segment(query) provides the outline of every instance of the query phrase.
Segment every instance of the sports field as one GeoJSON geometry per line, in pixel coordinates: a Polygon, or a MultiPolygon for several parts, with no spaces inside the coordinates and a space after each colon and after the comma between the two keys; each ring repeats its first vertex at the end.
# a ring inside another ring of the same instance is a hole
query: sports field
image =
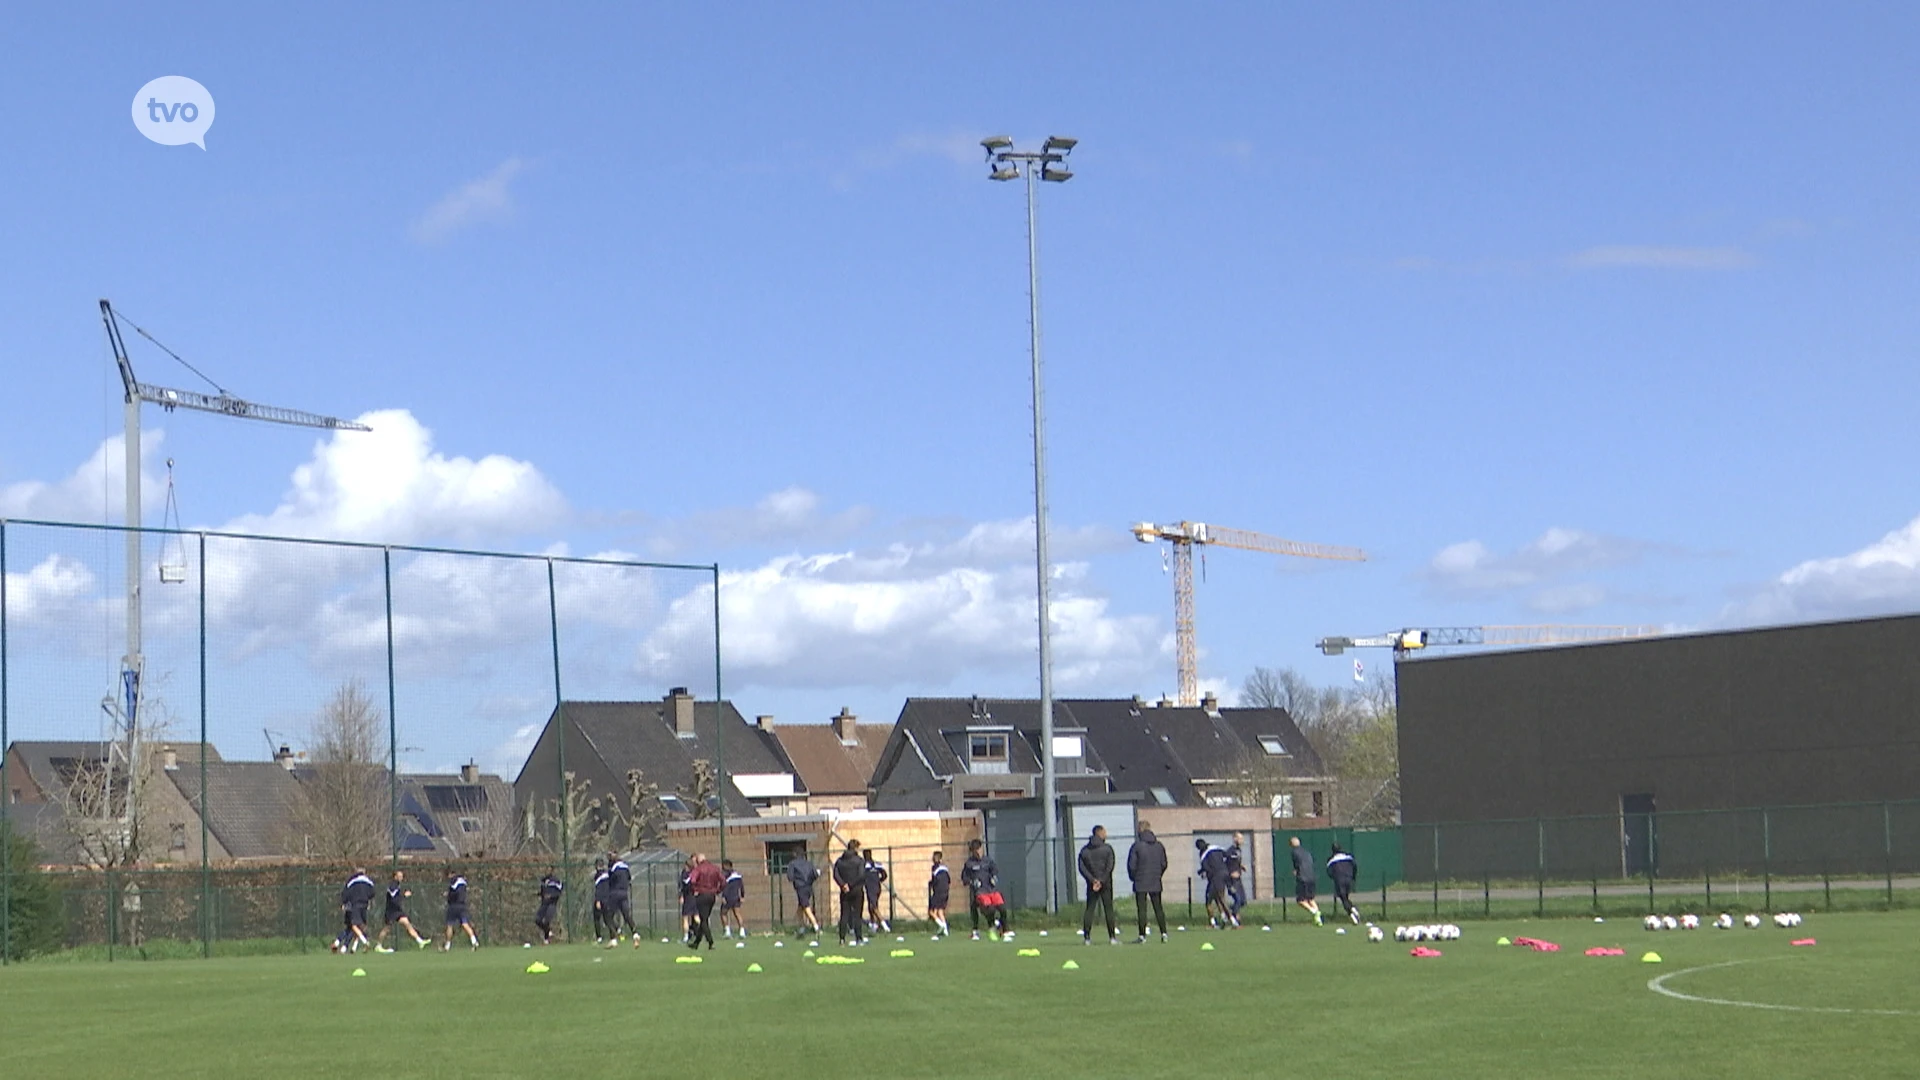
{"type": "Polygon", "coordinates": [[[863,949],[839,951],[827,937],[816,953],[859,957],[864,964],[822,965],[803,956],[806,942],[722,944],[695,966],[679,946],[518,948],[342,957],[329,954],[137,963],[30,963],[0,973],[0,1076],[479,1076],[946,1077],[1325,1076],[1707,1077],[1900,1076],[1920,1074],[1920,914],[1810,915],[1800,929],[1648,932],[1629,920],[1472,923],[1434,959],[1410,958],[1408,945],[1294,923],[1264,931],[1174,933],[1170,944],[1081,947],[1073,936],[1022,934],[1011,944],[887,936],[863,949]],[[1494,942],[1503,935],[1553,940],[1562,951],[1543,954],[1494,942]],[[1658,976],[1672,993],[1745,1004],[1720,1004],[1661,994],[1648,986],[1658,976]],[[1588,958],[1589,946],[1622,946],[1627,957],[1588,958]],[[552,970],[526,974],[536,958],[552,970]],[[1651,948],[1664,963],[1640,962],[1651,948]]]}

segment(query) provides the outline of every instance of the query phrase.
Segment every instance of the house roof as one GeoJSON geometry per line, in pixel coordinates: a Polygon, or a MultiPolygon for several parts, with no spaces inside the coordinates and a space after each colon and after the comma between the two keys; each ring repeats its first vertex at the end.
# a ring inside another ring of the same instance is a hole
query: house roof
{"type": "Polygon", "coordinates": [[[855,725],[852,743],[843,743],[830,723],[776,726],[773,734],[793,766],[801,783],[810,795],[864,795],[892,731],[892,725],[855,725]]]}
{"type": "MultiPolygon", "coordinates": [[[[1108,790],[1145,792],[1164,787],[1177,806],[1206,805],[1194,782],[1229,777],[1248,756],[1264,754],[1262,737],[1278,739],[1293,774],[1318,776],[1323,770],[1320,758],[1283,708],[1217,709],[1149,705],[1134,699],[1057,699],[1054,703],[1055,735],[1081,733],[1086,739],[1089,764],[1108,778],[1108,790]]],[[[1009,728],[1019,737],[1011,741],[1007,773],[1015,775],[1038,773],[1040,734],[1039,702],[1033,699],[909,698],[902,710],[897,733],[876,771],[893,769],[909,738],[942,782],[970,776],[963,756],[969,730],[1009,728]]]]}
{"type": "MultiPolygon", "coordinates": [[[[557,708],[614,775],[623,777],[636,768],[663,793],[692,790],[695,760],[716,760],[719,739],[724,731],[724,759],[728,773],[795,773],[793,766],[773,735],[747,723],[731,702],[693,702],[693,733],[685,739],[676,733],[663,700],[617,702],[565,701],[557,708]]],[[[730,784],[722,793],[728,813],[748,817],[755,811],[739,789],[730,784]]]]}
{"type": "MultiPolygon", "coordinates": [[[[216,762],[209,759],[205,769],[207,783],[213,794],[205,810],[207,825],[232,858],[258,858],[291,854],[292,831],[291,822],[298,781],[284,766],[273,762],[216,762]]],[[[182,767],[166,774],[195,809],[201,808],[200,791],[201,769],[182,767]]]]}
{"type": "MultiPolygon", "coordinates": [[[[29,776],[43,798],[53,800],[65,782],[59,775],[63,762],[76,761],[99,762],[105,760],[113,743],[96,740],[16,740],[9,745],[8,752],[25,767],[29,776]]],[[[149,744],[153,750],[163,746],[174,748],[180,765],[192,764],[197,767],[201,744],[197,742],[169,742],[160,744],[149,744]]],[[[219,762],[221,758],[216,748],[206,745],[208,762],[219,762]]]]}
{"type": "Polygon", "coordinates": [[[433,853],[456,857],[473,853],[475,844],[483,845],[498,840],[502,823],[512,823],[514,812],[514,790],[497,774],[481,774],[471,783],[459,774],[400,774],[399,778],[399,814],[417,823],[418,831],[402,827],[398,840],[402,852],[433,853]],[[467,835],[460,819],[473,817],[497,826],[491,830],[483,828],[476,836],[467,835]]]}

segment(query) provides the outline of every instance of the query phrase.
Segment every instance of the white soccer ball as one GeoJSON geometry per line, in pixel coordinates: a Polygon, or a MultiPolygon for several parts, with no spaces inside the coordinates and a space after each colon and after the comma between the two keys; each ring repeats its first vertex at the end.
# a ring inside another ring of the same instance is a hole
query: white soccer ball
{"type": "Polygon", "coordinates": [[[1050,936],[1048,930],[1042,930],[1038,932],[1039,936],[1044,937],[1050,936]]]}
{"type": "Polygon", "coordinates": [[[1409,931],[1409,927],[1402,925],[1396,927],[1393,933],[1394,939],[1398,942],[1404,942],[1410,940],[1409,931]]]}
{"type": "Polygon", "coordinates": [[[1690,913],[1680,917],[1680,928],[1688,930],[1694,930],[1699,928],[1701,924],[1698,916],[1690,913]]]}
{"type": "Polygon", "coordinates": [[[1644,920],[1644,926],[1649,931],[1657,931],[1663,929],[1663,924],[1659,916],[1653,915],[1647,915],[1644,920]]]}
{"type": "Polygon", "coordinates": [[[1713,924],[1715,928],[1722,929],[1732,929],[1736,922],[1730,913],[1723,913],[1715,919],[1713,924]]]}
{"type": "Polygon", "coordinates": [[[1796,927],[1801,925],[1803,920],[1799,913],[1788,913],[1789,924],[1787,925],[1796,927]]]}
{"type": "Polygon", "coordinates": [[[1378,943],[1383,941],[1385,937],[1384,932],[1377,926],[1370,926],[1367,935],[1369,942],[1378,943]]]}
{"type": "Polygon", "coordinates": [[[1336,928],[1336,935],[1346,935],[1346,929],[1344,928],[1336,928]]]}
{"type": "Polygon", "coordinates": [[[1762,921],[1759,915],[1750,913],[1743,920],[1746,927],[1750,929],[1757,929],[1762,925],[1762,921]]]}
{"type": "Polygon", "coordinates": [[[1670,930],[1679,929],[1679,922],[1672,916],[1665,916],[1662,920],[1663,929],[1670,930]]]}
{"type": "Polygon", "coordinates": [[[1003,934],[1003,940],[1010,940],[1014,939],[1015,935],[1013,931],[1009,930],[1003,934]]]}

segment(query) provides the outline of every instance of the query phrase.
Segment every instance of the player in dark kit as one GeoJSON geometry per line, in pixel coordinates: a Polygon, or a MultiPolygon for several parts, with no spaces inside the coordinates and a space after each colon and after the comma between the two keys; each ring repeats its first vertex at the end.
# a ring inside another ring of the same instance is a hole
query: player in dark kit
{"type": "Polygon", "coordinates": [[[794,856],[787,865],[784,873],[795,894],[796,912],[796,937],[810,930],[816,936],[820,931],[820,924],[814,912],[814,887],[820,875],[818,870],[803,852],[794,856]]]}
{"type": "Polygon", "coordinates": [[[968,843],[969,855],[963,864],[962,879],[970,891],[970,912],[972,920],[972,940],[979,940],[979,929],[982,915],[987,916],[990,936],[996,940],[1008,932],[1005,901],[998,884],[998,868],[994,860],[984,854],[984,842],[976,838],[968,843]]]}
{"type": "Polygon", "coordinates": [[[593,890],[593,916],[596,945],[604,944],[606,938],[611,936],[613,932],[608,920],[608,903],[610,896],[610,879],[604,859],[596,859],[592,884],[593,890]]]}
{"type": "Polygon", "coordinates": [[[1086,889],[1082,932],[1083,943],[1092,944],[1091,935],[1096,908],[1104,909],[1104,918],[1110,944],[1119,945],[1113,894],[1116,853],[1107,841],[1105,827],[1096,825],[1091,832],[1090,839],[1078,854],[1078,870],[1086,889]]]}
{"type": "Polygon", "coordinates": [[[1127,871],[1133,887],[1138,928],[1137,944],[1147,941],[1149,909],[1156,918],[1162,942],[1168,941],[1166,919],[1162,899],[1164,875],[1168,867],[1168,857],[1164,845],[1160,843],[1147,822],[1140,820],[1138,836],[1130,847],[1127,858],[1127,871]]]}
{"type": "Polygon", "coordinates": [[[1357,925],[1362,921],[1357,909],[1350,898],[1357,876],[1357,863],[1353,856],[1342,849],[1340,845],[1332,844],[1331,856],[1327,864],[1327,872],[1334,885],[1335,897],[1353,924],[1357,925]]]}
{"type": "Polygon", "coordinates": [[[832,869],[833,880],[838,888],[839,912],[838,934],[841,945],[846,945],[850,936],[854,945],[863,944],[865,936],[865,928],[862,916],[865,891],[866,863],[861,854],[859,840],[849,840],[843,853],[834,863],[832,869]]]}
{"type": "Polygon", "coordinates": [[[533,921],[541,933],[543,945],[551,945],[553,925],[564,886],[551,867],[541,879],[539,891],[539,904],[533,921]]]}
{"type": "Polygon", "coordinates": [[[363,868],[356,868],[341,893],[344,928],[337,942],[336,951],[350,952],[371,946],[365,931],[369,907],[377,889],[363,868]]]}
{"type": "Polygon", "coordinates": [[[1296,903],[1312,916],[1316,925],[1320,925],[1324,922],[1316,901],[1317,873],[1312,856],[1301,844],[1299,836],[1290,837],[1291,856],[1295,880],[1296,903]]]}
{"type": "Polygon", "coordinates": [[[637,949],[641,944],[641,938],[637,931],[632,915],[631,896],[631,869],[615,852],[609,851],[607,855],[608,865],[608,896],[606,922],[609,934],[609,948],[618,943],[622,923],[627,934],[631,935],[633,947],[637,949]]]}
{"type": "Polygon", "coordinates": [[[734,937],[737,928],[739,938],[744,942],[748,935],[745,930],[741,910],[744,898],[744,877],[735,870],[732,860],[723,860],[721,864],[724,880],[720,898],[721,918],[723,926],[723,936],[734,937]]]}
{"type": "Polygon", "coordinates": [[[1197,837],[1195,843],[1198,872],[1205,882],[1205,903],[1211,926],[1237,926],[1227,895],[1230,873],[1226,850],[1197,837]]]}
{"type": "Polygon", "coordinates": [[[388,933],[396,923],[408,933],[418,948],[424,948],[430,943],[427,938],[419,934],[408,917],[405,904],[412,894],[405,884],[404,870],[395,869],[386,893],[383,922],[376,941],[376,952],[393,952],[385,944],[388,933]]]}
{"type": "Polygon", "coordinates": [[[949,935],[946,913],[950,898],[951,875],[943,860],[943,852],[935,851],[932,855],[932,862],[928,887],[928,916],[936,928],[934,939],[949,935]]]}
{"type": "Polygon", "coordinates": [[[1226,850],[1229,878],[1226,894],[1234,925],[1239,926],[1238,916],[1248,902],[1247,892],[1246,863],[1243,845],[1243,834],[1235,832],[1230,845],[1226,850]]]}
{"type": "Polygon", "coordinates": [[[865,875],[863,882],[865,894],[868,926],[872,929],[882,931],[890,931],[889,921],[881,914],[880,902],[888,872],[885,867],[874,859],[872,851],[868,848],[865,852],[865,875]]]}
{"type": "Polygon", "coordinates": [[[469,917],[467,880],[450,866],[446,871],[447,877],[444,951],[450,951],[456,928],[464,930],[473,949],[478,949],[477,935],[469,917]]]}

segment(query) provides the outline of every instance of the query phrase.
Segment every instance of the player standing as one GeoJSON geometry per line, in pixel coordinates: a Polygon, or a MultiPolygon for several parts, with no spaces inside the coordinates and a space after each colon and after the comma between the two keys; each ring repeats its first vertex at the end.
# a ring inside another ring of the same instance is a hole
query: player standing
{"type": "Polygon", "coordinates": [[[636,929],[632,915],[631,896],[632,873],[630,867],[613,850],[607,853],[609,878],[608,882],[609,892],[607,923],[609,934],[608,948],[618,944],[620,922],[624,922],[625,932],[631,935],[633,947],[637,949],[641,944],[641,938],[636,929]]]}
{"type": "Polygon", "coordinates": [[[1127,868],[1134,892],[1138,929],[1137,944],[1147,941],[1149,907],[1157,921],[1162,942],[1168,941],[1166,918],[1162,901],[1163,881],[1168,865],[1167,852],[1147,823],[1143,821],[1139,823],[1139,835],[1128,851],[1127,868]]]}
{"type": "Polygon", "coordinates": [[[832,869],[833,879],[838,888],[839,911],[838,934],[841,945],[847,945],[850,936],[854,945],[862,944],[865,937],[865,927],[862,916],[866,874],[866,863],[861,854],[859,840],[848,840],[842,855],[834,863],[832,869]]]}
{"type": "Polygon", "coordinates": [[[1243,835],[1236,831],[1226,852],[1229,877],[1226,895],[1234,927],[1240,925],[1238,916],[1247,904],[1247,883],[1245,877],[1246,864],[1243,848],[1243,835]]]}
{"type": "Polygon", "coordinates": [[[814,889],[820,873],[802,851],[791,860],[785,868],[785,875],[795,894],[796,902],[796,937],[809,928],[813,934],[819,935],[820,925],[814,910],[814,889]]]}
{"type": "Polygon", "coordinates": [[[709,950],[714,948],[715,943],[711,933],[712,913],[716,902],[724,887],[725,878],[721,870],[700,853],[693,855],[689,882],[695,903],[695,911],[692,920],[688,948],[697,950],[703,938],[709,950]]]}
{"type": "Polygon", "coordinates": [[[881,914],[880,904],[884,883],[889,878],[886,868],[875,860],[871,849],[865,850],[864,885],[867,913],[867,921],[870,928],[879,931],[890,931],[889,921],[881,914]]]}
{"type": "Polygon", "coordinates": [[[344,928],[340,937],[340,951],[353,952],[370,945],[365,929],[370,904],[377,890],[364,868],[355,868],[352,875],[342,889],[341,898],[344,928]]]}
{"type": "Polygon", "coordinates": [[[734,937],[737,928],[739,938],[743,941],[749,936],[745,929],[741,910],[744,898],[744,877],[734,867],[732,860],[726,859],[721,862],[724,879],[720,901],[724,937],[734,937]]]}
{"type": "Polygon", "coordinates": [[[471,948],[477,950],[478,946],[477,935],[470,920],[468,904],[468,881],[451,866],[446,869],[447,882],[445,920],[445,938],[442,951],[450,951],[456,928],[463,929],[467,935],[471,948]]]}
{"type": "Polygon", "coordinates": [[[595,935],[595,945],[602,945],[605,941],[602,932],[604,927],[606,937],[611,937],[613,932],[609,918],[608,906],[610,901],[610,879],[604,859],[596,859],[592,884],[593,890],[593,916],[595,935]]]}
{"type": "Polygon", "coordinates": [[[990,937],[997,940],[1008,931],[1004,896],[999,890],[997,865],[993,859],[985,855],[983,840],[973,839],[968,844],[969,855],[963,864],[962,877],[970,892],[970,912],[972,919],[972,940],[979,940],[980,921],[983,914],[988,918],[990,937]]]}
{"type": "Polygon", "coordinates": [[[932,937],[936,940],[950,933],[946,917],[950,895],[951,875],[943,860],[943,852],[935,851],[932,855],[932,862],[928,887],[928,917],[935,924],[936,932],[932,937]]]}
{"type": "Polygon", "coordinates": [[[542,945],[551,945],[553,924],[564,886],[550,867],[541,880],[539,891],[539,902],[534,921],[542,936],[542,945]]]}
{"type": "Polygon", "coordinates": [[[1332,845],[1330,858],[1327,864],[1327,872],[1333,883],[1336,900],[1345,911],[1353,924],[1357,925],[1362,921],[1357,909],[1351,900],[1351,893],[1357,877],[1357,861],[1337,843],[1332,845]]]}
{"type": "Polygon", "coordinates": [[[393,952],[384,945],[389,932],[396,923],[408,933],[418,948],[425,948],[429,943],[427,938],[419,934],[408,917],[405,904],[412,892],[405,885],[404,871],[396,868],[387,889],[383,915],[383,923],[376,942],[376,952],[393,952]]]}
{"type": "Polygon", "coordinates": [[[697,912],[697,904],[692,883],[693,873],[696,864],[693,856],[689,856],[679,872],[678,885],[679,908],[683,931],[683,945],[692,939],[693,925],[697,912]]]}
{"type": "Polygon", "coordinates": [[[1096,907],[1103,907],[1106,927],[1111,945],[1119,944],[1113,894],[1113,885],[1116,855],[1111,845],[1107,843],[1105,826],[1096,825],[1091,831],[1090,839],[1078,854],[1078,869],[1086,888],[1082,935],[1084,943],[1091,944],[1091,933],[1096,907]]]}
{"type": "Polygon", "coordinates": [[[1295,891],[1298,905],[1311,914],[1316,926],[1324,924],[1316,899],[1317,874],[1312,855],[1302,846],[1298,835],[1290,838],[1291,856],[1296,886],[1295,891]]]}

